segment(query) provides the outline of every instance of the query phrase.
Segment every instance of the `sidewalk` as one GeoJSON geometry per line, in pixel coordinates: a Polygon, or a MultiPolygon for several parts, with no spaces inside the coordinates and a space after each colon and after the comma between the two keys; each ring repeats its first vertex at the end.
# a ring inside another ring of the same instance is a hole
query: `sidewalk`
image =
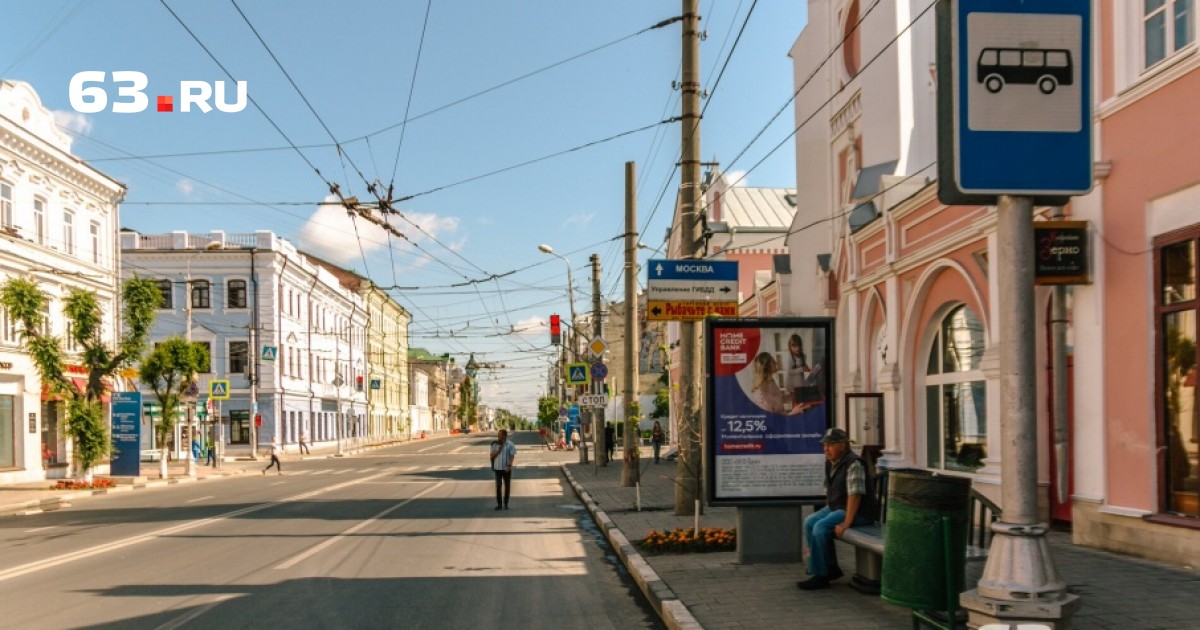
{"type": "MultiPolygon", "coordinates": [[[[806,575],[803,563],[738,565],[735,552],[643,556],[636,545],[649,531],[693,527],[693,517],[673,515],[675,462],[649,463],[643,462],[641,493],[642,512],[635,511],[635,489],[620,487],[621,461],[595,471],[594,465],[564,464],[564,472],[651,603],[669,628],[764,628],[775,627],[836,628],[840,630],[911,627],[909,611],[851,589],[842,578],[829,590],[803,592],[795,584],[806,575]]],[[[1052,532],[1048,540],[1058,568],[1070,591],[1083,597],[1083,605],[1072,621],[1075,628],[1167,629],[1196,627],[1200,622],[1200,572],[1072,545],[1069,534],[1052,532]]],[[[700,527],[733,528],[736,524],[736,508],[705,508],[700,527]]],[[[849,572],[854,566],[854,554],[849,545],[837,544],[840,565],[849,572]]],[[[968,565],[968,582],[975,583],[983,566],[980,562],[968,565]]]]}

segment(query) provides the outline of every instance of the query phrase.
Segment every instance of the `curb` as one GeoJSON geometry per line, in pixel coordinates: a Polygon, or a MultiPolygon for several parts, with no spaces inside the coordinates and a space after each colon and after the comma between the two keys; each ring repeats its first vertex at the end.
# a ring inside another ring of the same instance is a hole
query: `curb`
{"type": "Polygon", "coordinates": [[[221,479],[245,474],[244,470],[235,472],[211,474],[205,477],[175,477],[165,480],[156,480],[89,490],[71,491],[49,498],[32,500],[0,506],[0,516],[28,516],[72,506],[72,501],[101,495],[122,493],[142,489],[163,487],[173,485],[194,483],[211,479],[221,479]]]}
{"type": "Polygon", "coordinates": [[[600,509],[590,495],[575,479],[564,463],[560,465],[560,469],[577,495],[602,531],[641,591],[664,623],[670,630],[703,630],[703,626],[698,622],[686,606],[654,570],[627,537],[604,511],[600,509]]]}

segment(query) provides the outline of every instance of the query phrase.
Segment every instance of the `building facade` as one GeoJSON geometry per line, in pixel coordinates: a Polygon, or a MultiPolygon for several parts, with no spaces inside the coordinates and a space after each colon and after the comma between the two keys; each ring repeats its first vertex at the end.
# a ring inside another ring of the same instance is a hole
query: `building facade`
{"type": "Polygon", "coordinates": [[[228,380],[230,400],[215,402],[203,428],[211,435],[223,435],[224,444],[265,445],[277,438],[283,445],[296,444],[304,431],[315,445],[367,438],[366,397],[362,387],[368,369],[366,351],[367,310],[362,296],[343,287],[338,277],[310,261],[289,242],[266,230],[248,234],[191,234],[179,231],[160,235],[122,233],[123,275],[156,279],[164,299],[151,333],[152,341],[179,335],[209,347],[211,372],[199,376],[198,406],[207,404],[212,381],[228,380]]]}
{"type": "MultiPolygon", "coordinates": [[[[34,88],[22,82],[0,81],[0,281],[19,276],[32,277],[50,296],[48,333],[66,340],[69,322],[63,314],[63,302],[72,288],[94,292],[105,313],[102,337],[110,345],[116,338],[119,290],[117,284],[118,252],[114,236],[119,222],[119,203],[124,199],[125,187],[72,155],[70,137],[56,126],[52,113],[43,106],[34,88]]],[[[69,475],[73,452],[65,431],[65,405],[44,392],[38,372],[18,336],[16,323],[0,308],[0,485],[69,475]]],[[[89,376],[78,348],[66,341],[67,375],[75,375],[77,386],[89,376]]]]}

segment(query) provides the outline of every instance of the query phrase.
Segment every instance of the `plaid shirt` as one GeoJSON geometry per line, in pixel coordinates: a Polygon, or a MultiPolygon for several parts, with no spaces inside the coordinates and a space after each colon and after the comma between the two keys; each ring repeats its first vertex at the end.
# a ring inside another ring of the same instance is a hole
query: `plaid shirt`
{"type": "Polygon", "coordinates": [[[847,494],[850,496],[866,494],[865,485],[865,472],[861,460],[856,460],[848,467],[846,472],[847,494]]]}

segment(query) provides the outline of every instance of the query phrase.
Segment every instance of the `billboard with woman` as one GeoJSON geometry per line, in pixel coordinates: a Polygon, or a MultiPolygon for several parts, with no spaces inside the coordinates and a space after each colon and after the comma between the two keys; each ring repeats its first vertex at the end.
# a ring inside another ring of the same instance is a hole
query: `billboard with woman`
{"type": "Polygon", "coordinates": [[[706,447],[709,504],[717,505],[740,505],[823,501],[824,454],[819,440],[827,427],[834,426],[832,392],[833,320],[829,318],[769,318],[765,319],[711,319],[706,322],[707,354],[707,398],[706,447]]]}

